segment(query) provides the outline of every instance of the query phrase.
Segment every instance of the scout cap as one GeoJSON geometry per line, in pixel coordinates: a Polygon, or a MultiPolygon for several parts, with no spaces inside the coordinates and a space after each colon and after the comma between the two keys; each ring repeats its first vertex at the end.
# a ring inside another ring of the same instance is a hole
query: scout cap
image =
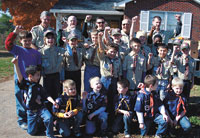
{"type": "Polygon", "coordinates": [[[185,49],[189,49],[190,48],[188,43],[183,43],[181,46],[181,50],[185,49]]]}
{"type": "Polygon", "coordinates": [[[183,42],[179,39],[175,39],[173,42],[173,45],[179,45],[179,47],[182,43],[183,42]]]}
{"type": "Polygon", "coordinates": [[[52,30],[48,30],[44,32],[44,37],[45,37],[49,34],[53,34],[55,37],[55,32],[52,30]]]}
{"type": "Polygon", "coordinates": [[[112,35],[121,35],[121,32],[119,28],[114,28],[116,29],[112,29],[112,35]]]}
{"type": "Polygon", "coordinates": [[[51,16],[51,13],[47,11],[44,11],[40,14],[40,18],[47,16],[51,16]]]}
{"type": "Polygon", "coordinates": [[[70,33],[67,38],[68,40],[77,39],[78,39],[78,36],[74,33],[70,33]]]}

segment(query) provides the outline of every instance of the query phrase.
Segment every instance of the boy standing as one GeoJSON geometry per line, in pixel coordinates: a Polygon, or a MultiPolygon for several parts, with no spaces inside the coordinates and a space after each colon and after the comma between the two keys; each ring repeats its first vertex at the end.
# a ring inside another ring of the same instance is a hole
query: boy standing
{"type": "Polygon", "coordinates": [[[139,39],[135,38],[132,38],[132,40],[130,40],[130,47],[132,50],[125,58],[123,65],[123,77],[128,79],[128,80],[130,83],[130,87],[131,91],[135,91],[135,90],[140,81],[141,83],[145,75],[146,71],[146,59],[140,52],[141,43],[139,39]]]}
{"type": "Polygon", "coordinates": [[[97,30],[93,30],[91,33],[92,44],[87,48],[86,49],[84,57],[85,64],[86,64],[85,68],[84,77],[84,90],[87,92],[93,91],[92,90],[90,87],[89,80],[91,77],[95,77],[96,76],[100,77],[100,63],[99,59],[97,55],[98,43],[98,34],[97,30]]]}
{"type": "Polygon", "coordinates": [[[183,94],[184,94],[187,99],[188,100],[189,100],[190,92],[194,84],[194,78],[195,66],[195,62],[193,58],[189,55],[190,48],[188,43],[183,43],[181,46],[181,50],[182,56],[176,59],[174,57],[176,52],[177,47],[174,47],[174,48],[171,60],[172,63],[174,60],[174,64],[177,65],[178,73],[178,77],[181,78],[184,82],[183,94]]]}
{"type": "Polygon", "coordinates": [[[76,84],[77,90],[78,95],[80,96],[81,86],[81,68],[83,64],[83,57],[85,53],[85,49],[79,46],[78,45],[78,36],[75,34],[72,33],[68,35],[68,45],[67,43],[65,50],[66,48],[65,57],[65,79],[70,79],[74,80],[76,84]]]}
{"type": "MultiPolygon", "coordinates": [[[[110,45],[106,46],[106,50],[104,52],[104,49],[102,45],[102,33],[99,33],[98,41],[99,43],[99,47],[98,56],[100,60],[100,64],[101,80],[102,84],[103,84],[107,91],[108,102],[107,107],[109,114],[109,121],[113,121],[111,119],[114,115],[113,97],[113,95],[115,95],[117,91],[117,84],[118,78],[120,81],[122,74],[121,62],[120,58],[117,57],[118,48],[115,44],[111,43],[110,45]]],[[[110,127],[112,123],[109,122],[110,127]]]]}
{"type": "Polygon", "coordinates": [[[50,102],[56,107],[58,107],[58,106],[54,100],[49,96],[48,95],[43,87],[38,83],[40,78],[40,68],[36,66],[32,65],[31,65],[26,68],[26,72],[28,77],[28,80],[25,80],[22,75],[19,68],[18,61],[18,56],[11,61],[14,63],[16,70],[18,79],[19,87],[22,89],[26,90],[24,94],[24,100],[26,104],[27,112],[27,119],[28,127],[27,131],[30,135],[34,135],[37,133],[38,129],[38,119],[41,118],[43,119],[44,124],[46,128],[46,134],[47,138],[54,138],[53,129],[53,117],[50,113],[45,107],[44,102],[46,99],[50,102]]]}
{"type": "Polygon", "coordinates": [[[175,127],[179,123],[185,132],[187,132],[191,129],[191,125],[188,118],[186,116],[186,109],[187,103],[186,98],[182,96],[183,88],[184,84],[183,80],[177,77],[172,80],[172,86],[173,92],[169,92],[165,99],[164,100],[165,107],[168,109],[169,113],[169,122],[172,127],[174,126],[175,127]]]}
{"type": "MultiPolygon", "coordinates": [[[[32,37],[31,33],[27,31],[23,31],[21,26],[16,26],[15,30],[8,35],[5,42],[5,48],[12,54],[16,57],[17,55],[18,57],[18,59],[20,71],[23,77],[23,78],[27,79],[27,76],[25,72],[26,67],[27,67],[30,65],[41,65],[41,57],[40,53],[36,50],[32,49],[31,46],[32,37]],[[15,40],[18,34],[19,34],[21,45],[22,43],[22,47],[14,44],[14,40],[15,40]]],[[[23,96],[21,91],[18,85],[17,75],[16,73],[16,69],[14,69],[15,75],[14,74],[15,88],[16,106],[16,110],[18,118],[18,125],[23,129],[27,129],[27,119],[26,108],[23,102],[23,96]]]]}
{"type": "Polygon", "coordinates": [[[167,125],[168,117],[165,112],[165,108],[162,104],[159,98],[152,92],[155,91],[157,89],[157,85],[158,86],[156,77],[151,75],[147,75],[144,80],[144,88],[141,89],[137,97],[134,110],[135,110],[137,115],[139,124],[139,128],[141,129],[141,136],[145,136],[148,132],[150,127],[150,124],[154,121],[157,125],[158,123],[158,129],[156,132],[156,138],[161,138],[161,135],[164,134],[167,129],[168,123],[167,125]],[[158,114],[158,110],[160,113],[162,114],[158,114]]]}
{"type": "Polygon", "coordinates": [[[44,32],[44,44],[42,48],[38,51],[41,53],[42,57],[42,63],[44,79],[43,80],[43,85],[44,87],[47,91],[50,96],[54,99],[56,99],[60,94],[60,77],[59,73],[61,70],[63,63],[62,64],[65,50],[59,47],[58,47],[55,45],[56,41],[56,37],[54,31],[50,30],[46,30],[48,31],[44,32]]]}
{"type": "Polygon", "coordinates": [[[167,88],[170,88],[170,86],[169,82],[171,82],[171,72],[170,74],[171,68],[171,64],[170,60],[167,56],[168,49],[166,45],[164,44],[159,44],[158,47],[158,57],[153,57],[153,54],[149,54],[148,63],[147,61],[147,66],[148,70],[152,68],[153,68],[153,75],[155,75],[158,79],[158,83],[157,92],[159,95],[162,102],[166,95],[167,88]]]}
{"type": "Polygon", "coordinates": [[[87,97],[84,98],[85,101],[84,105],[84,109],[86,112],[87,117],[86,124],[86,132],[87,134],[91,134],[95,133],[96,129],[96,126],[97,122],[100,122],[100,127],[101,131],[100,131],[102,135],[105,135],[107,128],[107,113],[105,112],[106,108],[106,104],[107,98],[101,91],[102,85],[99,77],[94,77],[90,79],[90,84],[93,91],[89,92],[87,96],[87,97]]]}
{"type": "Polygon", "coordinates": [[[114,98],[115,114],[115,120],[113,125],[112,130],[114,133],[118,133],[120,130],[122,126],[121,124],[124,123],[124,130],[125,138],[130,138],[130,133],[131,123],[132,121],[135,102],[135,97],[131,96],[129,92],[128,91],[129,87],[129,83],[127,79],[123,79],[117,82],[117,84],[118,96],[117,94],[114,98]]]}
{"type": "Polygon", "coordinates": [[[70,131],[70,127],[73,125],[74,136],[79,137],[81,136],[80,128],[79,128],[82,121],[82,119],[83,115],[81,111],[79,111],[81,107],[79,98],[78,100],[77,98],[76,85],[74,81],[72,80],[65,80],[63,83],[63,94],[59,96],[56,100],[59,106],[59,108],[55,108],[57,107],[53,106],[53,112],[56,117],[58,117],[57,123],[59,132],[63,137],[67,137],[70,136],[71,132],[70,131]]]}

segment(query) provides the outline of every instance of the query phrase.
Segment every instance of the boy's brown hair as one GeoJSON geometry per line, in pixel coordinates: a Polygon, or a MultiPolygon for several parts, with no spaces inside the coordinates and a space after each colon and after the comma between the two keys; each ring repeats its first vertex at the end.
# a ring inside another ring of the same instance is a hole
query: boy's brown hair
{"type": "Polygon", "coordinates": [[[30,38],[32,39],[32,35],[31,32],[24,30],[25,31],[21,31],[19,34],[19,36],[20,40],[30,38]]]}
{"type": "Polygon", "coordinates": [[[168,51],[168,48],[166,44],[164,43],[158,43],[157,45],[159,50],[159,48],[166,48],[168,51]]]}
{"type": "Polygon", "coordinates": [[[127,79],[124,79],[120,80],[116,83],[122,86],[123,88],[127,88],[125,87],[129,88],[130,83],[129,82],[127,79]]]}
{"type": "Polygon", "coordinates": [[[137,38],[132,38],[129,42],[130,46],[132,43],[136,43],[141,44],[141,41],[137,38]]]}
{"type": "Polygon", "coordinates": [[[149,88],[150,85],[154,86],[156,84],[157,80],[157,78],[155,76],[151,75],[147,75],[144,80],[144,83],[145,87],[149,88]]]}
{"type": "Polygon", "coordinates": [[[114,50],[118,51],[118,45],[114,43],[109,43],[111,44],[107,45],[106,50],[112,49],[116,49],[114,50]]]}
{"type": "Polygon", "coordinates": [[[75,81],[71,80],[72,79],[68,79],[63,82],[63,87],[68,89],[68,88],[72,86],[76,86],[76,85],[75,81]]]}
{"type": "Polygon", "coordinates": [[[93,29],[90,34],[92,35],[90,36],[94,35],[98,35],[98,31],[95,29],[93,29]]]}

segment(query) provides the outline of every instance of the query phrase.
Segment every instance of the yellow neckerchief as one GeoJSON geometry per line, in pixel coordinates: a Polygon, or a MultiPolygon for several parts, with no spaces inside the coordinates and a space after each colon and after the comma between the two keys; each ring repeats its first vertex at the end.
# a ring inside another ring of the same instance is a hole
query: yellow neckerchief
{"type": "Polygon", "coordinates": [[[71,100],[75,98],[70,97],[67,102],[66,105],[65,113],[66,111],[67,113],[69,109],[70,112],[72,109],[72,101],[71,100]]]}
{"type": "Polygon", "coordinates": [[[128,109],[129,112],[130,110],[130,108],[126,100],[124,99],[126,98],[122,98],[120,102],[116,111],[116,115],[117,113],[117,112],[122,104],[122,102],[124,102],[128,109]]]}

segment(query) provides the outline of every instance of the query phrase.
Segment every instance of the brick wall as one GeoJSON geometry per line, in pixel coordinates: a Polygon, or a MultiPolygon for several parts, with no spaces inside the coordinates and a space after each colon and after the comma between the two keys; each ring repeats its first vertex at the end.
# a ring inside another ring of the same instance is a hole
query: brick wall
{"type": "MultiPolygon", "coordinates": [[[[191,35],[191,39],[197,42],[198,41],[200,40],[200,5],[193,1],[192,0],[133,0],[133,1],[126,4],[125,13],[124,18],[130,18],[130,19],[135,16],[139,16],[141,10],[151,10],[170,11],[175,11],[184,12],[188,12],[192,13],[192,26],[191,35]],[[136,3],[134,2],[136,1],[136,3]]],[[[139,20],[136,24],[136,29],[139,30],[139,20]]]]}

